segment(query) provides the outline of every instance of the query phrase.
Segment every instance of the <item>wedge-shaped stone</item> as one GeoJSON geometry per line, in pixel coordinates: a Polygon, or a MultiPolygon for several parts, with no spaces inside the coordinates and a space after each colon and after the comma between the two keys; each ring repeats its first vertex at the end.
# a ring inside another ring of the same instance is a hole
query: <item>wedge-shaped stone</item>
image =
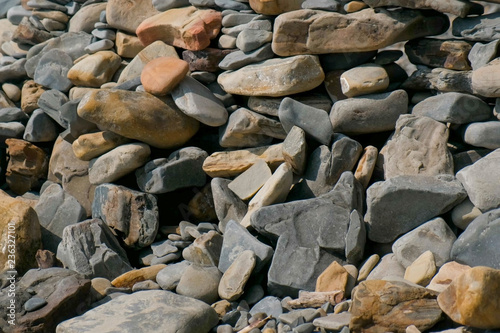
{"type": "Polygon", "coordinates": [[[466,192],[460,183],[452,175],[442,175],[433,177],[420,175],[409,175],[392,178],[386,181],[375,183],[367,189],[367,212],[364,219],[368,224],[368,238],[376,242],[385,243],[393,241],[400,235],[443,213],[447,212],[466,197],[466,192]]]}
{"type": "Polygon", "coordinates": [[[250,5],[255,12],[267,15],[278,15],[285,12],[301,9],[301,6],[304,0],[250,0],[250,5]]]}
{"type": "Polygon", "coordinates": [[[197,121],[187,116],[177,109],[163,102],[159,99],[147,93],[121,90],[98,90],[87,93],[83,98],[78,106],[78,115],[84,119],[95,123],[102,129],[109,130],[125,137],[142,141],[159,148],[170,148],[182,145],[197,132],[199,125],[197,121]]]}
{"type": "Polygon", "coordinates": [[[150,0],[136,0],[124,2],[117,0],[109,0],[106,9],[106,22],[113,27],[120,30],[124,30],[130,33],[135,33],[135,31],[142,21],[150,17],[159,13],[154,7],[150,0]]]}
{"type": "Polygon", "coordinates": [[[391,6],[410,8],[415,9],[432,9],[440,12],[447,13],[462,17],[466,17],[469,14],[483,14],[482,6],[471,2],[459,0],[416,0],[411,1],[403,0],[363,0],[367,5],[373,8],[391,6]]]}
{"type": "Polygon", "coordinates": [[[170,45],[190,50],[196,51],[201,50],[209,46],[211,40],[217,36],[221,28],[222,17],[220,12],[213,10],[200,10],[195,7],[191,6],[187,7],[171,9],[144,20],[136,29],[136,33],[143,45],[146,46],[157,40],[161,40],[170,45]]]}
{"type": "Polygon", "coordinates": [[[323,81],[325,76],[320,64],[317,56],[307,55],[267,60],[259,63],[246,66],[235,71],[222,73],[218,78],[218,82],[226,92],[233,94],[248,96],[265,96],[278,97],[308,91],[320,85],[323,81]]]}
{"type": "Polygon", "coordinates": [[[301,54],[316,54],[354,52],[362,52],[380,49],[397,42],[423,36],[440,34],[447,30],[449,24],[446,16],[438,14],[425,15],[417,11],[404,9],[392,11],[367,9],[349,14],[343,14],[314,10],[305,9],[283,14],[277,17],[274,25],[273,52],[281,56],[287,56],[301,54]]]}
{"type": "Polygon", "coordinates": [[[471,68],[468,58],[469,53],[472,47],[471,43],[465,41],[449,40],[440,40],[427,38],[408,41],[405,45],[405,50],[411,62],[415,64],[421,64],[433,67],[440,67],[455,70],[470,70],[471,68]]]}

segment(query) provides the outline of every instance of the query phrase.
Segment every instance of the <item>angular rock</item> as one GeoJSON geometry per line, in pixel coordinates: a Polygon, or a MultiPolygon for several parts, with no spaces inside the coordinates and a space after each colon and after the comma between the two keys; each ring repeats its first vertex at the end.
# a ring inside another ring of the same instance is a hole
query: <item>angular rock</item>
{"type": "Polygon", "coordinates": [[[75,85],[79,86],[94,87],[99,87],[110,80],[121,64],[121,58],[115,53],[111,51],[101,51],[83,58],[70,68],[67,74],[68,79],[75,85]]]}
{"type": "Polygon", "coordinates": [[[147,63],[141,73],[141,82],[146,92],[159,96],[165,95],[174,89],[185,77],[189,70],[189,66],[187,62],[174,57],[159,57],[147,63]]]}
{"type": "Polygon", "coordinates": [[[315,292],[324,292],[335,291],[339,290],[345,292],[346,287],[348,278],[348,273],[338,262],[334,261],[319,275],[316,282],[315,292]]]}
{"type": "Polygon", "coordinates": [[[53,89],[45,91],[45,89],[43,89],[41,94],[37,102],[38,106],[48,115],[62,126],[64,127],[68,125],[61,120],[61,114],[60,110],[62,106],[69,102],[68,97],[63,93],[58,90],[53,89]]]}
{"type": "Polygon", "coordinates": [[[320,85],[324,79],[324,74],[319,62],[318,57],[310,55],[299,56],[279,59],[271,59],[259,63],[246,66],[235,71],[222,73],[218,78],[218,82],[226,92],[233,94],[249,96],[267,96],[278,97],[308,91],[320,85]]]}
{"type": "Polygon", "coordinates": [[[185,115],[179,110],[146,93],[120,90],[104,90],[100,89],[86,94],[82,99],[78,107],[78,115],[84,119],[98,124],[102,130],[106,129],[126,137],[142,141],[159,148],[170,148],[181,145],[191,138],[197,132],[199,125],[197,121],[185,115]]]}
{"type": "Polygon", "coordinates": [[[151,1],[143,0],[135,0],[125,4],[117,0],[110,0],[106,8],[106,20],[108,24],[117,29],[126,31],[130,33],[135,33],[139,25],[146,19],[159,13],[154,7],[151,1]]]}
{"type": "Polygon", "coordinates": [[[364,148],[364,152],[359,161],[355,173],[355,177],[358,181],[365,189],[367,188],[375,168],[378,156],[378,149],[373,146],[368,146],[364,148]]]}
{"type": "Polygon", "coordinates": [[[450,260],[450,254],[452,246],[456,240],[456,236],[447,224],[442,218],[437,218],[425,223],[404,235],[394,242],[392,246],[393,252],[400,263],[406,268],[421,255],[428,250],[432,252],[437,266],[440,267],[450,260]]]}
{"type": "Polygon", "coordinates": [[[104,184],[96,187],[94,199],[92,206],[92,214],[93,218],[100,218],[110,227],[114,234],[120,235],[126,246],[133,248],[143,248],[154,242],[159,226],[158,208],[156,199],[153,195],[131,190],[125,187],[111,184],[104,184]]]}
{"type": "MultiPolygon", "coordinates": [[[[257,49],[263,45],[272,41],[272,32],[266,31],[267,30],[262,30],[246,29],[239,33],[236,42],[236,47],[244,52],[248,52],[257,49]]],[[[222,23],[224,23],[225,16],[222,23]]]]}
{"type": "Polygon", "coordinates": [[[222,232],[225,232],[225,226],[231,219],[239,223],[244,217],[247,211],[247,206],[235,193],[230,190],[228,186],[231,180],[220,178],[214,178],[211,182],[211,189],[213,194],[214,206],[219,222],[219,227],[222,232]]]}
{"type": "Polygon", "coordinates": [[[349,326],[351,315],[349,312],[345,312],[337,314],[330,314],[324,317],[316,318],[313,322],[314,326],[327,330],[341,331],[344,328],[349,326]]]}
{"type": "Polygon", "coordinates": [[[426,288],[432,290],[439,292],[443,292],[452,282],[462,274],[471,268],[470,266],[460,264],[454,261],[450,261],[442,266],[426,288]]]}
{"type": "Polygon", "coordinates": [[[438,67],[455,70],[471,70],[471,66],[468,59],[468,55],[473,45],[465,41],[447,40],[441,40],[426,38],[408,41],[405,45],[405,52],[408,56],[411,62],[415,64],[421,64],[433,67],[438,67]]]}
{"type": "Polygon", "coordinates": [[[278,15],[285,12],[301,9],[301,4],[305,1],[303,0],[273,0],[269,1],[263,0],[249,0],[250,5],[255,12],[267,15],[278,15]]]}
{"type": "Polygon", "coordinates": [[[170,45],[190,50],[196,51],[201,50],[209,46],[210,40],[216,37],[220,31],[222,18],[221,13],[214,10],[200,10],[192,6],[188,7],[171,9],[151,17],[142,21],[135,31],[144,46],[146,46],[157,40],[161,40],[170,45]]]}
{"type": "Polygon", "coordinates": [[[9,65],[1,66],[0,67],[0,83],[12,81],[10,80],[22,80],[26,75],[26,70],[24,66],[25,66],[26,60],[24,59],[20,59],[9,65]]]}
{"type": "Polygon", "coordinates": [[[472,69],[476,70],[484,66],[497,57],[498,51],[499,40],[495,40],[491,42],[486,44],[478,42],[473,45],[469,53],[468,58],[471,64],[472,69]]]}
{"type": "Polygon", "coordinates": [[[364,64],[346,71],[341,75],[340,79],[342,91],[343,94],[348,97],[352,97],[385,91],[389,85],[389,77],[387,72],[382,66],[375,64],[364,64]]]}
{"type": "Polygon", "coordinates": [[[218,321],[217,313],[209,306],[203,302],[167,291],[142,291],[120,297],[87,312],[82,316],[76,317],[58,325],[57,329],[58,333],[88,332],[89,329],[96,331],[120,331],[124,333],[131,333],[146,329],[154,330],[162,326],[165,333],[184,333],[193,332],[208,333],[212,327],[216,325],[218,321]]]}
{"type": "Polygon", "coordinates": [[[101,155],[123,144],[127,143],[129,139],[109,131],[102,131],[100,132],[90,133],[79,136],[72,144],[73,151],[76,157],[84,161],[88,161],[101,155]]]}
{"type": "Polygon", "coordinates": [[[25,131],[23,137],[24,140],[31,142],[44,142],[55,141],[58,135],[58,130],[54,121],[45,112],[40,109],[36,109],[32,114],[26,125],[25,131]]]}
{"type": "Polygon", "coordinates": [[[205,234],[201,236],[196,238],[194,242],[183,250],[182,253],[183,258],[192,263],[199,266],[208,267],[217,267],[219,264],[219,260],[221,253],[223,242],[223,237],[218,233],[212,230],[205,234]]]}
{"type": "Polygon", "coordinates": [[[497,185],[495,186],[500,175],[497,167],[500,156],[500,149],[497,149],[479,160],[473,164],[460,170],[457,174],[457,178],[463,185],[466,190],[470,200],[479,210],[485,212],[500,206],[499,197],[500,199],[500,193],[497,185]]]}
{"type": "Polygon", "coordinates": [[[419,12],[405,9],[393,11],[366,9],[350,14],[343,14],[307,9],[303,9],[279,15],[274,23],[273,52],[280,56],[287,56],[301,54],[312,54],[358,52],[370,51],[380,49],[397,42],[424,36],[442,34],[449,26],[448,19],[443,14],[424,15],[419,12]]]}
{"type": "Polygon", "coordinates": [[[227,187],[234,192],[240,199],[245,200],[250,199],[265,183],[272,175],[271,171],[266,162],[261,159],[254,164],[247,170],[233,180],[227,187]]]}
{"type": "Polygon", "coordinates": [[[475,41],[483,41],[490,42],[500,38],[499,32],[497,28],[500,17],[500,13],[491,13],[491,14],[462,18],[457,18],[453,21],[452,30],[452,34],[457,37],[462,37],[466,40],[475,41]]]}
{"type": "Polygon", "coordinates": [[[34,81],[39,84],[45,87],[62,91],[68,91],[72,87],[72,82],[67,77],[68,72],[73,64],[73,61],[70,56],[60,49],[52,49],[44,54],[40,59],[34,73],[34,81]]]}
{"type": "Polygon", "coordinates": [[[464,142],[477,147],[482,147],[490,149],[495,149],[500,148],[500,137],[499,133],[500,127],[500,121],[490,121],[488,122],[476,122],[469,125],[464,129],[463,134],[464,142]]]}
{"type": "MultiPolygon", "coordinates": [[[[392,252],[383,256],[377,264],[378,258],[373,256],[368,259],[364,266],[367,265],[367,269],[374,264],[376,265],[369,273],[366,277],[366,280],[376,280],[399,281],[403,281],[404,276],[405,272],[405,267],[402,266],[396,258],[396,257],[392,252]]],[[[362,271],[363,271],[363,266],[360,271],[360,277],[362,271]]]]}
{"type": "Polygon", "coordinates": [[[472,71],[471,78],[471,84],[473,92],[478,95],[486,97],[500,97],[499,88],[500,82],[497,78],[497,74],[500,69],[500,59],[495,59],[480,68],[472,71]]]}
{"type": "Polygon", "coordinates": [[[57,256],[64,266],[83,275],[87,278],[102,277],[109,279],[113,279],[122,274],[132,269],[129,262],[126,254],[107,225],[98,219],[95,219],[69,225],[65,228],[62,236],[62,240],[57,249],[57,256]]]}
{"type": "Polygon", "coordinates": [[[279,298],[271,296],[267,296],[261,300],[250,309],[249,313],[252,315],[259,313],[264,313],[275,318],[279,318],[283,313],[281,302],[279,298]]]}
{"type": "Polygon", "coordinates": [[[186,269],[179,282],[176,289],[176,293],[180,295],[186,296],[200,300],[208,304],[214,303],[218,298],[218,288],[222,275],[220,271],[215,267],[203,267],[195,265],[190,265],[186,269]]]}
{"type": "Polygon", "coordinates": [[[459,182],[449,175],[441,175],[432,177],[420,175],[410,176],[395,177],[383,182],[378,182],[369,187],[367,191],[367,211],[363,219],[368,223],[368,238],[375,242],[384,243],[391,242],[400,235],[443,213],[447,212],[466,197],[465,191],[459,182]]]}
{"type": "Polygon", "coordinates": [[[346,236],[346,243],[345,254],[347,261],[351,263],[356,264],[362,259],[364,255],[364,251],[366,240],[366,228],[365,223],[361,214],[357,210],[351,211],[350,218],[349,227],[346,236]]]}
{"type": "Polygon", "coordinates": [[[36,45],[44,42],[48,40],[52,37],[47,31],[39,29],[32,24],[28,18],[29,17],[24,17],[14,32],[12,36],[12,41],[16,43],[21,44],[36,45]]]}
{"type": "Polygon", "coordinates": [[[442,174],[453,174],[453,160],[447,146],[449,131],[445,125],[427,117],[420,117],[412,115],[401,115],[396,123],[396,129],[392,137],[381,150],[379,154],[379,163],[383,163],[384,173],[384,179],[405,175],[421,175],[432,176],[442,174]]]}
{"type": "Polygon", "coordinates": [[[416,284],[423,286],[426,286],[431,280],[434,276],[436,272],[436,264],[433,253],[428,250],[423,253],[412,263],[407,267],[405,272],[404,279],[416,284]]]}
{"type": "Polygon", "coordinates": [[[293,126],[289,131],[283,143],[283,156],[285,160],[292,168],[295,174],[300,175],[304,172],[306,165],[306,159],[307,147],[306,136],[305,131],[301,128],[297,126],[293,126]]]}
{"type": "Polygon", "coordinates": [[[393,130],[400,115],[404,114],[408,112],[408,96],[405,90],[398,90],[386,93],[369,95],[337,101],[333,106],[330,113],[330,119],[334,132],[340,132],[347,135],[354,135],[374,133],[393,130]]]}
{"type": "Polygon", "coordinates": [[[256,264],[256,258],[254,253],[248,249],[239,254],[223,275],[218,288],[218,292],[220,297],[229,301],[234,301],[243,296],[244,288],[256,264]]]}

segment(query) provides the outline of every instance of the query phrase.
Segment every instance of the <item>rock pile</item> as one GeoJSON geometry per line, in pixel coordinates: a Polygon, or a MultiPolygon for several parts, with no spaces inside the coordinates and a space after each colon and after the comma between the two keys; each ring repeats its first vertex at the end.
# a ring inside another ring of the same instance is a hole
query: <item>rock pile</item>
{"type": "Polygon", "coordinates": [[[500,251],[500,115],[499,9],[494,4],[455,0],[415,1],[393,0],[107,0],[0,0],[0,183],[0,269],[2,276],[0,307],[15,304],[15,327],[7,310],[0,318],[0,332],[157,332],[216,333],[406,332],[499,329],[500,251]]]}

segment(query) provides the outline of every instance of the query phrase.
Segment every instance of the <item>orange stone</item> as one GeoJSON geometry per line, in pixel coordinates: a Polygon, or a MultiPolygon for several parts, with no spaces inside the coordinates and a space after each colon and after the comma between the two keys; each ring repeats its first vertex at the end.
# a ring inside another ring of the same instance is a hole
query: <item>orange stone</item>
{"type": "Polygon", "coordinates": [[[114,287],[123,288],[132,288],[135,283],[144,281],[149,280],[156,281],[156,277],[157,273],[167,266],[163,264],[159,264],[129,271],[115,278],[111,283],[114,287]]]}
{"type": "Polygon", "coordinates": [[[153,60],[146,64],[141,74],[141,82],[146,92],[159,96],[166,95],[175,87],[179,84],[189,71],[189,66],[186,61],[173,57],[161,57],[153,60]]]}
{"type": "Polygon", "coordinates": [[[349,278],[349,274],[345,268],[337,262],[334,261],[321,273],[316,282],[316,292],[323,292],[340,290],[345,292],[347,283],[349,278]]]}
{"type": "Polygon", "coordinates": [[[146,46],[156,41],[160,40],[170,45],[194,51],[199,51],[209,46],[211,40],[217,36],[221,28],[222,14],[214,10],[200,10],[192,6],[188,7],[171,9],[151,17],[143,21],[137,28],[136,33],[143,45],[146,46]]]}

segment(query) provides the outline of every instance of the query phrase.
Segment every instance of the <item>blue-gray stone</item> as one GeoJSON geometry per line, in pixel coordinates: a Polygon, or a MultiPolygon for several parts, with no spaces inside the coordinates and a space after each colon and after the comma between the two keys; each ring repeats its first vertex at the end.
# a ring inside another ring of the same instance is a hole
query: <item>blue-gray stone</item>
{"type": "Polygon", "coordinates": [[[17,59],[15,57],[11,56],[1,56],[0,59],[0,66],[5,66],[13,64],[17,59]]]}
{"type": "Polygon", "coordinates": [[[32,12],[23,8],[23,7],[19,5],[20,6],[14,6],[7,10],[7,18],[11,23],[15,25],[19,25],[24,17],[28,17],[32,15],[32,12]]]}
{"type": "Polygon", "coordinates": [[[7,122],[24,121],[28,120],[29,116],[20,109],[21,108],[13,107],[9,107],[7,108],[1,108],[0,111],[0,122],[7,122]]]}
{"type": "Polygon", "coordinates": [[[239,222],[243,219],[247,211],[247,205],[235,194],[227,187],[231,180],[222,178],[214,178],[211,182],[211,187],[216,215],[219,221],[219,227],[222,232],[225,232],[225,228],[228,222],[232,220],[239,222]]]}
{"type": "Polygon", "coordinates": [[[114,41],[116,38],[116,32],[110,29],[95,29],[92,31],[92,35],[100,39],[106,39],[114,41]]]}
{"type": "Polygon", "coordinates": [[[36,109],[31,115],[24,132],[23,139],[30,142],[46,142],[55,141],[59,133],[58,129],[54,121],[41,109],[36,109]]]}
{"type": "Polygon", "coordinates": [[[19,0],[0,0],[0,19],[5,18],[9,9],[15,6],[19,6],[21,3],[21,1],[19,0]]]}
{"type": "Polygon", "coordinates": [[[247,23],[228,28],[222,28],[222,33],[229,35],[229,36],[238,37],[239,33],[240,33],[244,30],[248,29],[253,30],[259,30],[272,31],[272,24],[270,20],[264,19],[262,20],[253,20],[247,23]]]}
{"type": "Polygon", "coordinates": [[[27,61],[26,59],[20,59],[11,64],[5,65],[0,67],[0,83],[20,80],[26,77],[27,73],[25,69],[25,65],[27,61]]]}
{"type": "Polygon", "coordinates": [[[237,10],[235,11],[246,10],[251,10],[251,7],[247,4],[240,1],[228,0],[215,0],[215,4],[221,8],[224,9],[237,10]]]}
{"type": "MultiPolygon", "coordinates": [[[[78,11],[80,9],[80,5],[79,3],[74,1],[69,1],[65,6],[67,9],[67,14],[70,15],[75,15],[78,11]]],[[[89,4],[91,4],[90,2],[89,4]]]]}
{"type": "Polygon", "coordinates": [[[175,290],[185,270],[192,264],[188,261],[185,260],[175,264],[169,265],[163,269],[158,273],[156,277],[156,281],[162,289],[167,290],[175,290]]]}
{"type": "Polygon", "coordinates": [[[189,0],[153,0],[152,3],[155,8],[159,11],[165,11],[171,9],[185,7],[189,6],[190,4],[189,0]]]}
{"type": "Polygon", "coordinates": [[[348,262],[355,265],[360,262],[364,255],[364,251],[366,240],[366,230],[365,223],[361,214],[357,210],[353,210],[350,215],[350,219],[348,231],[346,235],[346,242],[345,255],[348,262]]]}
{"type": "Polygon", "coordinates": [[[57,4],[57,3],[46,0],[31,0],[26,4],[30,7],[38,9],[52,10],[59,11],[65,13],[67,12],[67,8],[65,6],[57,4]]]}
{"type": "Polygon", "coordinates": [[[72,85],[71,81],[66,77],[69,70],[73,65],[73,60],[67,53],[59,49],[52,49],[42,56],[36,68],[34,76],[34,81],[42,86],[59,90],[64,92],[69,90],[72,85]]]}
{"type": "Polygon", "coordinates": [[[80,117],[77,113],[77,108],[81,98],[68,101],[68,102],[61,106],[60,111],[59,117],[61,126],[68,129],[70,134],[74,138],[78,138],[80,135],[88,133],[97,131],[98,129],[96,124],[88,121],[80,117]]]}
{"type": "Polygon", "coordinates": [[[452,34],[457,37],[462,37],[466,40],[475,41],[483,41],[490,42],[494,40],[500,39],[500,30],[497,28],[500,24],[500,13],[496,12],[491,14],[462,18],[458,17],[452,21],[452,34]]]}
{"type": "Polygon", "coordinates": [[[478,42],[474,44],[468,55],[468,58],[471,64],[472,69],[476,70],[484,66],[492,60],[496,58],[498,54],[498,47],[500,43],[500,40],[497,39],[489,43],[484,44],[478,42]]]}
{"type": "Polygon", "coordinates": [[[30,312],[35,311],[43,307],[47,304],[47,301],[45,299],[38,297],[31,297],[24,305],[24,309],[26,312],[30,312]]]}
{"type": "Polygon", "coordinates": [[[236,70],[244,66],[269,59],[274,56],[270,43],[269,43],[259,48],[248,52],[244,52],[240,50],[230,53],[219,63],[219,67],[224,70],[236,70]]]}
{"type": "Polygon", "coordinates": [[[189,0],[189,3],[194,6],[199,7],[209,7],[214,8],[218,6],[215,4],[215,0],[189,0]]]}
{"type": "Polygon", "coordinates": [[[342,4],[337,1],[333,0],[306,0],[301,5],[303,9],[310,9],[321,10],[337,12],[341,9],[341,5],[342,4]]]}
{"type": "Polygon", "coordinates": [[[278,318],[284,313],[282,308],[280,299],[276,297],[272,296],[267,296],[261,300],[252,307],[249,312],[252,316],[258,313],[264,313],[268,316],[272,316],[274,318],[278,318]]]}
{"type": "Polygon", "coordinates": [[[181,258],[181,253],[179,252],[175,253],[170,253],[164,256],[160,257],[156,257],[156,256],[151,259],[151,265],[164,264],[168,264],[172,262],[176,261],[181,258]]]}
{"type": "Polygon", "coordinates": [[[61,121],[60,109],[63,105],[69,101],[68,97],[63,93],[58,90],[53,89],[43,92],[38,101],[38,105],[43,111],[60,125],[67,129],[67,125],[61,121]]]}
{"type": "Polygon", "coordinates": [[[97,52],[111,49],[114,45],[114,41],[107,39],[103,39],[92,43],[86,47],[85,46],[85,51],[90,54],[95,53],[97,52]]]}
{"type": "Polygon", "coordinates": [[[263,45],[272,41],[272,32],[264,30],[254,30],[246,29],[241,32],[238,36],[236,40],[236,45],[241,51],[245,52],[249,52],[259,48],[263,45]]]}
{"type": "Polygon", "coordinates": [[[469,144],[477,147],[481,147],[491,149],[495,149],[500,148],[500,121],[496,120],[497,121],[478,122],[472,123],[465,128],[463,135],[464,141],[469,144]]]}
{"type": "Polygon", "coordinates": [[[228,11],[227,10],[228,14],[224,14],[224,11],[223,13],[222,26],[227,28],[232,27],[243,24],[250,23],[248,22],[263,16],[261,16],[257,14],[246,14],[238,12],[232,11],[228,11]]]}
{"type": "Polygon", "coordinates": [[[2,143],[5,139],[12,138],[22,138],[23,134],[25,130],[25,126],[22,123],[18,122],[7,122],[9,123],[0,122],[0,141],[2,141],[2,143]]]}

